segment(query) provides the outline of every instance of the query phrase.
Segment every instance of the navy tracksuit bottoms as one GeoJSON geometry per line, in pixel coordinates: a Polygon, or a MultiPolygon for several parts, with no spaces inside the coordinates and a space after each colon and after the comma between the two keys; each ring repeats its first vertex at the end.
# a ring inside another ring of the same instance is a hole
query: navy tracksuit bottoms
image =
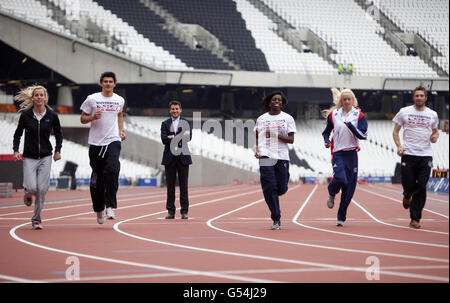
{"type": "MultiPolygon", "coordinates": [[[[271,219],[275,222],[280,222],[281,214],[279,202],[279,197],[287,192],[288,188],[288,184],[290,176],[289,171],[289,160],[280,160],[268,159],[273,161],[273,165],[262,165],[264,160],[260,158],[260,181],[262,188],[264,197],[267,204],[269,208],[271,215],[271,219]]],[[[265,159],[269,158],[264,157],[265,159]]]]}
{"type": "Polygon", "coordinates": [[[352,199],[357,184],[358,174],[358,159],[356,150],[351,150],[347,151],[339,151],[333,154],[332,162],[333,168],[333,176],[332,180],[328,186],[328,191],[330,195],[335,196],[341,190],[341,199],[337,217],[337,220],[345,222],[346,219],[347,209],[352,199]]]}

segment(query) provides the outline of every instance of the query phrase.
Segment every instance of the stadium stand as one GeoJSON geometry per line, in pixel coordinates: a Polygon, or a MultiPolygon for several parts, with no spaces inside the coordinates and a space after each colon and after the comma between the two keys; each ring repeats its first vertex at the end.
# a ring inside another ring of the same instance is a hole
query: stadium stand
{"type": "Polygon", "coordinates": [[[334,1],[330,0],[304,1],[280,0],[262,0],[265,3],[296,28],[307,27],[323,39],[338,52],[330,55],[336,63],[353,64],[355,75],[399,77],[438,77],[438,74],[418,57],[404,56],[399,55],[380,35],[384,30],[374,19],[369,18],[365,11],[353,0],[334,1]]]}
{"type": "Polygon", "coordinates": [[[300,53],[279,36],[275,31],[277,25],[266,17],[261,11],[245,0],[235,0],[238,11],[241,13],[246,23],[247,28],[250,30],[256,42],[256,46],[262,50],[266,57],[270,70],[276,72],[314,74],[336,74],[335,68],[316,54],[312,53],[300,53]]]}
{"type": "Polygon", "coordinates": [[[189,66],[198,69],[213,69],[228,70],[232,69],[231,67],[208,51],[203,49],[193,50],[173,36],[168,31],[164,29],[165,20],[156,14],[138,0],[131,0],[126,2],[120,1],[116,1],[98,0],[97,2],[106,9],[115,14],[134,27],[138,32],[151,41],[167,50],[189,66]]]}
{"type": "MultiPolygon", "coordinates": [[[[80,4],[79,18],[86,17],[119,41],[122,43],[117,46],[117,50],[131,57],[140,61],[150,63],[157,67],[165,69],[176,69],[185,70],[189,69],[187,65],[166,50],[145,38],[142,34],[136,31],[136,29],[125,22],[116,15],[105,9],[95,1],[89,0],[79,0],[80,4]]],[[[56,0],[49,0],[65,11],[65,2],[56,0]]],[[[68,15],[73,11],[67,11],[68,15]]]]}
{"type": "MultiPolygon", "coordinates": [[[[339,64],[354,66],[353,75],[366,76],[421,78],[439,78],[438,73],[420,57],[400,54],[382,37],[386,30],[354,0],[333,1],[329,0],[306,1],[278,0],[229,0],[217,2],[208,1],[144,0],[117,1],[113,0],[79,0],[79,13],[65,1],[55,0],[42,1],[33,0],[0,0],[0,9],[40,25],[74,37],[85,38],[72,30],[73,22],[86,18],[118,43],[112,45],[99,41],[92,41],[96,45],[118,51],[136,60],[167,70],[186,70],[199,69],[265,71],[288,73],[334,75],[339,64]],[[301,52],[287,43],[276,29],[281,25],[272,21],[257,3],[266,5],[280,19],[293,29],[308,29],[323,40],[333,52],[324,57],[312,52],[301,52]],[[203,47],[192,49],[169,30],[174,23],[199,24],[216,37],[225,49],[220,56],[203,47]],[[61,23],[49,6],[58,8],[72,23],[61,23]]],[[[396,26],[407,32],[416,32],[439,52],[431,59],[448,74],[448,1],[434,0],[425,4],[420,0],[393,1],[372,1],[396,26]]]]}
{"type": "Polygon", "coordinates": [[[449,45],[448,41],[449,31],[449,1],[432,0],[428,1],[412,0],[406,1],[384,0],[374,2],[392,21],[404,31],[417,33],[430,44],[440,52],[440,56],[435,56],[434,59],[437,64],[449,74],[449,45]]]}
{"type": "MultiPolygon", "coordinates": [[[[64,139],[62,151],[62,161],[52,162],[51,174],[51,178],[58,178],[63,170],[66,161],[70,161],[75,163],[78,165],[76,175],[77,178],[90,178],[91,172],[92,171],[89,164],[88,149],[87,145],[83,145],[64,139]]],[[[2,129],[2,136],[0,136],[0,154],[13,154],[12,145],[13,137],[17,124],[17,120],[19,115],[3,114],[0,120],[0,129],[2,129]]],[[[155,177],[157,174],[157,170],[151,167],[122,158],[120,158],[121,166],[120,178],[131,178],[134,182],[141,178],[146,178],[155,177]]],[[[23,152],[24,136],[23,134],[19,147],[19,151],[23,152]]],[[[51,135],[50,141],[54,147],[55,144],[55,139],[53,135],[51,135]]]]}
{"type": "Polygon", "coordinates": [[[238,13],[236,9],[236,4],[232,1],[188,1],[166,0],[155,0],[161,5],[167,9],[184,23],[193,23],[201,25],[218,38],[227,48],[232,50],[228,56],[244,70],[255,71],[269,71],[266,60],[260,49],[256,48],[254,40],[250,32],[246,29],[244,21],[238,13]]]}
{"type": "Polygon", "coordinates": [[[52,11],[50,10],[44,5],[37,1],[33,0],[0,0],[0,10],[8,12],[13,14],[28,21],[51,29],[55,31],[71,35],[71,32],[63,26],[57,23],[52,17],[52,11]]]}

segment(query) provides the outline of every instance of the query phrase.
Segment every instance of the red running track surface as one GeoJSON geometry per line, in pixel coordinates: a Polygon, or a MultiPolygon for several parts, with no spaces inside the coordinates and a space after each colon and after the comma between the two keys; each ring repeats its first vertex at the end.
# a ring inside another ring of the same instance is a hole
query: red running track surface
{"type": "Polygon", "coordinates": [[[336,196],[336,205],[332,210],[326,207],[327,185],[291,185],[288,192],[281,198],[282,230],[269,230],[272,222],[259,185],[236,185],[190,188],[190,208],[188,220],[181,220],[178,211],[175,220],[165,220],[165,188],[120,188],[118,195],[118,207],[115,220],[107,220],[105,224],[99,226],[92,208],[88,190],[50,191],[42,214],[44,230],[31,230],[32,207],[26,207],[22,202],[22,193],[16,193],[13,198],[0,199],[0,282],[58,282],[193,283],[290,282],[375,283],[380,282],[449,283],[449,196],[429,193],[419,231],[408,227],[410,213],[401,206],[401,187],[396,185],[358,185],[344,227],[335,227],[336,216],[340,196],[336,196]],[[70,267],[79,264],[79,280],[67,280],[66,273],[70,267]]]}

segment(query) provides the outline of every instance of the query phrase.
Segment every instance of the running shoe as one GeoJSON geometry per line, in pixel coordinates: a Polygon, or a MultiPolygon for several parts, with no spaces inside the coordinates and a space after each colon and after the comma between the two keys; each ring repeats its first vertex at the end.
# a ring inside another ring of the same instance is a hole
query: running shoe
{"type": "Polygon", "coordinates": [[[336,226],[341,227],[345,226],[344,225],[344,221],[338,220],[336,224],[336,226]]]}
{"type": "Polygon", "coordinates": [[[115,215],[113,209],[111,207],[107,207],[109,208],[106,208],[106,215],[107,219],[115,219],[115,215]]]}
{"type": "Polygon", "coordinates": [[[415,220],[411,220],[410,224],[409,222],[409,227],[417,229],[420,229],[421,228],[421,224],[420,226],[419,221],[415,220]]]}
{"type": "Polygon", "coordinates": [[[279,230],[281,229],[281,225],[279,221],[277,221],[271,226],[271,230],[279,230]]]}
{"type": "Polygon", "coordinates": [[[328,199],[327,200],[327,205],[329,209],[330,207],[330,209],[334,207],[334,204],[335,196],[329,195],[328,199]]]}
{"type": "Polygon", "coordinates": [[[97,215],[97,221],[99,224],[103,224],[105,221],[105,215],[104,211],[101,211],[96,213],[97,215]]]}
{"type": "Polygon", "coordinates": [[[41,230],[43,229],[42,225],[38,222],[32,222],[32,229],[35,230],[41,230]]]}

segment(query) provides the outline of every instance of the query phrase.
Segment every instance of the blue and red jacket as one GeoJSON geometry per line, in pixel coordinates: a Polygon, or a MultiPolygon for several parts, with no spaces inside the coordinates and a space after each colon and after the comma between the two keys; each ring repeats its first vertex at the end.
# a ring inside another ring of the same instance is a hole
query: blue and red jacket
{"type": "Polygon", "coordinates": [[[348,150],[359,150],[359,140],[363,140],[367,139],[368,125],[366,118],[359,107],[353,107],[347,115],[343,115],[343,108],[341,108],[334,110],[328,115],[326,127],[322,134],[326,146],[331,145],[331,152],[332,154],[339,151],[348,150]],[[331,142],[329,138],[333,131],[331,142]]]}

